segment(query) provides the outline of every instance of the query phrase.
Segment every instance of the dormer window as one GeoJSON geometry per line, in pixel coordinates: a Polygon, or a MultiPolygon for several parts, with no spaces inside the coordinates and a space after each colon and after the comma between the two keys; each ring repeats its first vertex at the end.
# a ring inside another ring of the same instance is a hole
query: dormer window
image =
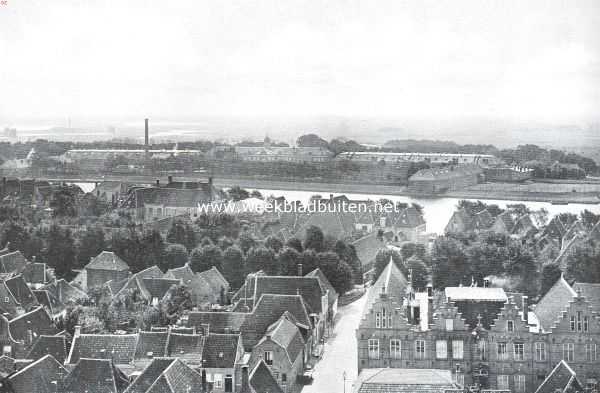
{"type": "Polygon", "coordinates": [[[508,320],[507,323],[507,331],[510,332],[514,332],[514,321],[512,320],[508,320]]]}
{"type": "Polygon", "coordinates": [[[576,322],[575,317],[576,316],[572,315],[570,317],[570,329],[571,331],[575,331],[576,322]]]}
{"type": "Polygon", "coordinates": [[[445,323],[446,331],[453,331],[453,319],[445,319],[445,323]]]}
{"type": "Polygon", "coordinates": [[[577,313],[577,331],[580,332],[583,330],[583,322],[582,313],[583,312],[579,311],[577,313]]]}

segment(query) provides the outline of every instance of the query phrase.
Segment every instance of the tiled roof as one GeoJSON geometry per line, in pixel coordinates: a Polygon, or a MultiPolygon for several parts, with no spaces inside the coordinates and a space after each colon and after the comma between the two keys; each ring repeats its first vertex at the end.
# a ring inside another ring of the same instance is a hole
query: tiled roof
{"type": "Polygon", "coordinates": [[[534,393],[580,392],[585,390],[576,377],[576,373],[571,368],[564,360],[561,360],[554,368],[534,393]]]}
{"type": "Polygon", "coordinates": [[[79,299],[85,299],[89,296],[85,292],[63,279],[59,279],[54,282],[49,284],[42,288],[47,290],[51,292],[59,301],[65,304],[69,302],[73,302],[79,299]]]}
{"type": "Polygon", "coordinates": [[[167,349],[167,344],[169,333],[168,331],[160,332],[156,332],[140,331],[135,353],[135,358],[160,357],[165,356],[167,349]]]}
{"type": "Polygon", "coordinates": [[[57,392],[57,386],[68,372],[59,362],[50,355],[46,355],[11,375],[8,379],[12,388],[15,393],[46,393],[57,392]]]}
{"type": "Polygon", "coordinates": [[[385,243],[382,239],[378,238],[376,232],[373,232],[351,243],[355,248],[357,256],[363,266],[373,262],[377,254],[381,249],[385,248],[385,243]]]}
{"type": "Polygon", "coordinates": [[[241,329],[243,337],[243,344],[246,349],[250,349],[263,337],[269,326],[278,320],[283,313],[288,312],[295,318],[296,322],[306,329],[310,329],[312,326],[308,312],[301,295],[280,295],[264,294],[260,298],[251,314],[246,317],[241,329]]]}
{"type": "Polygon", "coordinates": [[[514,227],[515,223],[512,217],[512,216],[511,212],[507,211],[505,211],[497,216],[496,220],[501,221],[506,229],[508,233],[511,233],[514,227]]]}
{"type": "Polygon", "coordinates": [[[65,305],[57,300],[50,291],[46,290],[32,290],[39,304],[43,306],[48,310],[51,315],[56,315],[60,313],[65,309],[65,305]]]}
{"type": "Polygon", "coordinates": [[[2,379],[16,371],[15,363],[15,359],[5,355],[1,355],[3,356],[0,356],[0,378],[3,378],[2,379]]]}
{"type": "Polygon", "coordinates": [[[225,291],[229,291],[229,284],[223,276],[214,265],[211,269],[202,272],[196,273],[199,275],[218,293],[219,293],[222,287],[225,291]]]}
{"type": "Polygon", "coordinates": [[[198,334],[188,334],[170,333],[167,348],[167,356],[183,358],[187,358],[191,357],[201,359],[203,342],[203,336],[198,334]]]}
{"type": "Polygon", "coordinates": [[[149,188],[141,188],[134,191],[137,195],[138,203],[159,205],[163,205],[169,207],[187,207],[194,208],[198,206],[199,204],[209,202],[211,199],[211,194],[208,190],[198,189],[184,189],[147,187],[149,188]]]}
{"type": "Polygon", "coordinates": [[[299,355],[301,354],[304,347],[304,341],[301,333],[296,325],[284,314],[279,320],[269,327],[265,336],[279,344],[287,353],[290,364],[293,364],[299,355]]]}
{"type": "Polygon", "coordinates": [[[44,284],[48,281],[47,268],[45,263],[32,262],[26,265],[21,273],[24,279],[27,283],[38,284],[44,284]]]}
{"type": "Polygon", "coordinates": [[[209,331],[219,333],[225,333],[228,328],[232,332],[239,332],[246,318],[249,314],[245,313],[231,312],[195,312],[193,311],[188,313],[187,326],[193,326],[198,328],[204,325],[209,325],[209,331]]]}
{"type": "Polygon", "coordinates": [[[65,336],[60,335],[58,336],[53,336],[41,335],[35,342],[26,357],[28,359],[36,360],[48,354],[52,355],[54,358],[62,364],[67,357],[66,340],[65,336]]]}
{"type": "Polygon", "coordinates": [[[443,393],[447,390],[456,389],[459,387],[452,382],[452,375],[449,370],[431,369],[413,369],[391,368],[381,368],[377,369],[365,369],[361,371],[356,383],[356,393],[404,393],[443,393]]]}
{"type": "Polygon", "coordinates": [[[402,210],[394,222],[394,226],[400,227],[413,228],[423,225],[425,221],[422,214],[414,207],[410,206],[402,210]]]}
{"type": "Polygon", "coordinates": [[[20,304],[24,309],[28,309],[33,306],[37,305],[37,300],[35,296],[21,275],[18,275],[9,279],[5,280],[5,284],[9,289],[15,298],[20,304]]]}
{"type": "Polygon", "coordinates": [[[205,339],[202,354],[202,363],[204,367],[211,368],[233,368],[237,360],[238,362],[238,347],[241,338],[239,334],[224,334],[210,333],[205,339]]]}
{"type": "Polygon", "coordinates": [[[407,285],[408,287],[408,282],[406,278],[393,261],[391,257],[390,260],[368,293],[368,296],[364,308],[363,314],[368,313],[373,305],[382,293],[386,293],[389,296],[397,296],[397,301],[401,302],[405,295],[407,285]]]}
{"type": "Polygon", "coordinates": [[[155,298],[162,299],[167,293],[171,287],[180,283],[180,281],[176,279],[162,278],[144,278],[142,281],[144,286],[148,292],[151,298],[155,298]]]}
{"type": "Polygon", "coordinates": [[[305,275],[308,277],[316,277],[318,280],[320,285],[323,292],[328,291],[328,302],[331,307],[335,302],[338,297],[338,293],[337,293],[332,285],[323,272],[318,268],[305,275]]]}
{"type": "Polygon", "coordinates": [[[202,376],[178,359],[154,359],[153,361],[133,383],[127,388],[126,393],[184,393],[202,391],[202,376]]]}
{"type": "Polygon", "coordinates": [[[113,270],[118,271],[122,271],[129,270],[129,267],[125,261],[124,261],[113,252],[109,251],[102,251],[99,255],[93,258],[85,267],[87,269],[113,270]]]}
{"type": "MultiPolygon", "coordinates": [[[[162,278],[165,274],[156,266],[152,266],[137,273],[126,279],[119,282],[115,282],[109,281],[110,288],[115,297],[119,296],[121,291],[124,291],[128,289],[138,289],[146,300],[150,301],[153,297],[149,290],[144,283],[144,279],[153,278],[162,278]]],[[[153,286],[153,289],[157,289],[161,285],[157,283],[157,286],[153,286]]],[[[160,300],[164,295],[162,296],[158,296],[160,300]]]]}
{"type": "Polygon", "coordinates": [[[473,217],[474,224],[476,229],[486,229],[492,226],[494,222],[494,218],[487,209],[486,209],[474,214],[473,217]]]}
{"type": "Polygon", "coordinates": [[[345,238],[351,235],[354,230],[355,219],[353,213],[332,212],[334,213],[323,213],[317,212],[309,215],[308,218],[300,228],[296,232],[295,236],[302,240],[305,239],[306,231],[310,226],[314,226],[318,227],[322,230],[323,234],[332,236],[341,239],[345,238]]]}
{"type": "Polygon", "coordinates": [[[278,385],[277,381],[271,372],[268,366],[261,359],[252,371],[249,376],[249,383],[250,387],[254,393],[262,393],[266,392],[273,393],[284,393],[280,386],[278,385]]]}
{"type": "Polygon", "coordinates": [[[76,364],[81,358],[98,359],[110,359],[114,360],[116,364],[128,364],[132,362],[134,358],[138,336],[137,334],[118,335],[110,334],[81,334],[74,336],[70,354],[67,362],[70,364],[76,364]]]}
{"type": "MultiPolygon", "coordinates": [[[[462,230],[469,231],[474,230],[474,220],[472,216],[468,213],[466,209],[462,208],[453,212],[453,214],[450,219],[448,224],[458,221],[462,226],[462,230]]],[[[451,231],[449,228],[449,225],[446,225],[446,232],[451,231]]]]}
{"type": "Polygon", "coordinates": [[[563,311],[567,311],[568,304],[577,294],[565,280],[562,275],[546,294],[542,298],[537,304],[534,311],[543,329],[547,331],[558,321],[563,311]]]}
{"type": "Polygon", "coordinates": [[[58,333],[58,330],[51,319],[48,315],[44,308],[40,306],[29,312],[21,315],[13,319],[9,322],[9,330],[13,339],[27,342],[28,338],[28,331],[31,331],[32,337],[33,340],[42,335],[54,335],[58,333]]]}
{"type": "Polygon", "coordinates": [[[260,298],[262,294],[301,295],[308,306],[311,312],[318,313],[322,312],[321,296],[324,294],[316,277],[284,276],[268,276],[257,276],[255,283],[256,287],[254,293],[256,298],[260,298]]]}
{"type": "Polygon", "coordinates": [[[124,391],[127,385],[128,381],[126,377],[114,364],[110,359],[97,359],[81,358],[77,363],[69,375],[65,379],[62,387],[61,392],[68,393],[94,392],[103,393],[120,393],[124,391]]]}
{"type": "Polygon", "coordinates": [[[20,273],[25,267],[29,261],[24,257],[20,251],[13,251],[0,256],[0,273],[20,273]]]}

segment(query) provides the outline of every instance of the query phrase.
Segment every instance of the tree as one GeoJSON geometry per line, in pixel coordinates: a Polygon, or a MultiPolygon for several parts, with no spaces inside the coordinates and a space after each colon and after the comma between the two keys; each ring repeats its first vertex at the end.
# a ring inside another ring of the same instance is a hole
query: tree
{"type": "Polygon", "coordinates": [[[250,195],[252,198],[263,199],[263,196],[260,191],[256,190],[253,190],[250,195]]]}
{"type": "Polygon", "coordinates": [[[283,247],[283,242],[278,238],[274,236],[269,236],[265,241],[265,247],[272,249],[275,253],[278,253],[283,247]]]}
{"type": "Polygon", "coordinates": [[[243,284],[246,270],[244,263],[244,259],[243,254],[239,247],[235,246],[231,246],[224,250],[223,256],[222,271],[224,276],[230,284],[232,288],[239,288],[243,284]]]}
{"type": "Polygon", "coordinates": [[[424,245],[420,243],[406,243],[402,245],[400,252],[403,260],[407,260],[415,254],[421,261],[425,261],[426,257],[426,250],[424,245]]]}
{"type": "Polygon", "coordinates": [[[584,225],[585,226],[589,229],[591,229],[600,219],[600,215],[596,214],[592,212],[587,209],[584,210],[584,211],[580,213],[581,220],[584,225]]]}
{"type": "Polygon", "coordinates": [[[561,276],[562,272],[559,265],[554,262],[548,264],[543,267],[542,272],[541,287],[540,292],[540,296],[544,296],[551,288],[561,276]]]}
{"type": "Polygon", "coordinates": [[[286,242],[286,246],[293,248],[297,251],[301,253],[303,250],[302,242],[296,237],[292,237],[286,242]]]}
{"type": "Polygon", "coordinates": [[[205,271],[210,269],[214,266],[220,271],[222,271],[223,256],[223,252],[218,246],[212,245],[206,245],[194,249],[191,254],[190,261],[191,267],[194,272],[200,272],[205,271]]]}
{"type": "Polygon", "coordinates": [[[236,185],[231,188],[228,192],[229,197],[234,201],[238,201],[242,200],[247,199],[250,197],[250,193],[246,190],[236,185]]]}
{"type": "Polygon", "coordinates": [[[567,267],[566,271],[566,275],[569,279],[573,279],[577,281],[584,282],[596,283],[600,282],[600,253],[598,248],[594,247],[590,244],[584,244],[575,247],[573,251],[566,258],[566,263],[567,267]]]}
{"type": "Polygon", "coordinates": [[[255,272],[260,270],[264,271],[267,275],[275,275],[279,273],[274,251],[263,246],[257,246],[250,249],[247,254],[246,261],[246,265],[249,272],[255,272]]]}
{"type": "Polygon", "coordinates": [[[50,207],[53,208],[53,212],[54,216],[59,217],[75,217],[77,214],[77,206],[76,195],[75,190],[71,187],[67,187],[63,186],[56,190],[53,194],[52,200],[50,202],[50,207]]]}
{"type": "Polygon", "coordinates": [[[218,245],[222,250],[226,250],[229,247],[234,245],[235,244],[234,240],[228,237],[224,236],[218,240],[218,245]]]}
{"type": "Polygon", "coordinates": [[[73,274],[72,269],[75,265],[76,260],[75,243],[70,231],[69,229],[64,230],[54,223],[49,229],[46,238],[46,247],[42,252],[41,259],[51,267],[55,269],[55,273],[58,278],[63,278],[70,279],[73,274]]]}
{"type": "Polygon", "coordinates": [[[30,239],[30,234],[25,227],[15,222],[11,222],[4,223],[2,233],[2,243],[5,247],[7,244],[10,251],[14,251],[18,250],[22,252],[26,250],[27,243],[30,239]]]}
{"type": "Polygon", "coordinates": [[[426,289],[429,279],[429,273],[427,268],[424,262],[414,254],[406,263],[408,269],[410,269],[412,280],[412,286],[417,290],[421,291],[426,289]]]}
{"type": "Polygon", "coordinates": [[[294,248],[286,246],[280,252],[277,257],[277,262],[279,266],[280,272],[281,275],[292,276],[297,274],[298,268],[298,264],[302,263],[302,257],[300,253],[294,248]]]}
{"type": "Polygon", "coordinates": [[[352,288],[353,284],[352,270],[346,262],[342,261],[336,253],[332,252],[325,252],[317,254],[318,267],[327,278],[338,293],[343,294],[352,288]]]}
{"type": "Polygon", "coordinates": [[[299,137],[296,142],[296,145],[300,147],[317,147],[328,148],[328,142],[315,134],[307,134],[299,137]]]}
{"type": "Polygon", "coordinates": [[[303,274],[305,274],[317,268],[318,266],[318,262],[317,253],[312,249],[305,249],[301,255],[301,259],[303,274]]]}
{"type": "Polygon", "coordinates": [[[239,236],[238,243],[241,249],[244,253],[248,253],[249,250],[257,244],[256,241],[250,232],[244,232],[239,236]]]}
{"type": "Polygon", "coordinates": [[[457,286],[461,283],[470,283],[470,278],[467,262],[467,256],[461,243],[456,239],[449,237],[438,237],[434,243],[432,251],[432,269],[433,283],[434,287],[442,289],[449,286],[457,286]]]}
{"type": "Polygon", "coordinates": [[[188,222],[178,219],[173,221],[172,225],[167,234],[166,240],[170,243],[176,243],[184,245],[188,250],[192,250],[196,245],[197,241],[195,233],[192,226],[188,222]]]}
{"type": "Polygon", "coordinates": [[[83,268],[88,263],[90,262],[90,259],[98,255],[103,251],[107,249],[107,244],[103,230],[98,226],[91,227],[87,227],[86,229],[80,237],[77,249],[77,268],[83,268]]]}
{"type": "Polygon", "coordinates": [[[323,233],[319,227],[311,225],[306,230],[304,245],[304,249],[311,249],[318,253],[324,250],[324,237],[323,233]]]}
{"type": "Polygon", "coordinates": [[[186,249],[184,245],[178,244],[171,244],[166,247],[164,253],[163,262],[159,266],[161,270],[166,271],[166,270],[183,266],[188,262],[188,254],[186,249]]]}
{"type": "Polygon", "coordinates": [[[162,236],[157,229],[151,229],[153,230],[146,231],[141,239],[140,245],[141,249],[141,255],[142,261],[139,262],[141,270],[154,265],[160,266],[164,262],[163,254],[166,250],[166,245],[162,236]]]}
{"type": "Polygon", "coordinates": [[[175,285],[170,288],[168,292],[163,299],[159,302],[160,318],[163,326],[171,325],[175,323],[183,316],[184,312],[191,310],[193,306],[191,291],[186,285],[175,285]]]}

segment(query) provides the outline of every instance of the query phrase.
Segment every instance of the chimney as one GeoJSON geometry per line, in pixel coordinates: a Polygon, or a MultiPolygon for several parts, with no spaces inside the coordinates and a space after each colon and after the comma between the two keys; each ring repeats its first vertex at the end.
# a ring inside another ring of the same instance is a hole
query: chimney
{"type": "Polygon", "coordinates": [[[170,175],[168,177],[168,183],[172,183],[173,181],[173,177],[174,176],[170,175]]]}
{"type": "Polygon", "coordinates": [[[160,180],[158,179],[156,179],[156,187],[160,187],[160,180]]]}
{"type": "Polygon", "coordinates": [[[243,365],[241,371],[241,392],[243,393],[247,393],[251,391],[249,385],[249,380],[248,365],[243,365]]]}
{"type": "Polygon", "coordinates": [[[526,295],[522,296],[522,304],[523,314],[523,318],[526,324],[528,324],[528,312],[529,308],[528,301],[528,296],[524,296],[526,295]]]}
{"type": "Polygon", "coordinates": [[[300,263],[298,264],[297,265],[297,274],[299,277],[303,276],[302,264],[300,263]]]}
{"type": "Polygon", "coordinates": [[[76,325],[74,329],[74,333],[73,337],[79,337],[81,333],[81,325],[76,325]]]}
{"type": "Polygon", "coordinates": [[[148,125],[149,119],[147,118],[143,121],[145,121],[145,149],[146,153],[148,151],[149,141],[149,123],[148,125]]]}

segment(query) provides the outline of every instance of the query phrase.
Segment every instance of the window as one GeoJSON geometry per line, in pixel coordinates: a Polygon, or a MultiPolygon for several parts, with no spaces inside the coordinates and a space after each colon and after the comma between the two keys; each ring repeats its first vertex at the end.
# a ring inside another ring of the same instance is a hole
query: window
{"type": "Polygon", "coordinates": [[[415,358],[418,359],[424,359],[425,357],[425,341],[423,340],[416,340],[415,343],[415,358]]]}
{"type": "Polygon", "coordinates": [[[377,328],[381,328],[381,314],[380,312],[376,312],[375,317],[375,327],[377,328]]]}
{"type": "Polygon", "coordinates": [[[6,356],[10,356],[12,351],[12,347],[9,345],[4,345],[3,348],[2,354],[6,356]]]}
{"type": "Polygon", "coordinates": [[[589,316],[584,316],[583,325],[583,329],[586,333],[589,329],[589,316]]]}
{"type": "Polygon", "coordinates": [[[439,359],[446,359],[447,357],[447,341],[443,340],[437,340],[436,343],[436,358],[439,359]]]}
{"type": "Polygon", "coordinates": [[[401,340],[397,339],[391,339],[390,342],[390,357],[394,359],[400,359],[401,357],[401,340]]]}
{"type": "Polygon", "coordinates": [[[515,343],[513,344],[514,352],[514,360],[519,361],[525,360],[524,359],[524,344],[522,343],[515,343]]]}
{"type": "Polygon", "coordinates": [[[287,381],[287,375],[286,373],[282,373],[281,375],[281,379],[282,383],[286,383],[287,381]]]}
{"type": "Polygon", "coordinates": [[[480,339],[477,344],[478,359],[483,361],[487,360],[487,344],[485,340],[481,339],[480,339]]]}
{"type": "Polygon", "coordinates": [[[453,331],[453,319],[446,319],[445,321],[446,331],[453,331]]]}
{"type": "Polygon", "coordinates": [[[570,317],[570,329],[571,331],[575,331],[575,325],[576,327],[575,321],[575,317],[576,316],[572,315],[570,317]]]}
{"type": "Polygon", "coordinates": [[[580,332],[583,330],[583,324],[582,313],[583,312],[579,311],[577,313],[577,331],[580,332]]]}
{"type": "Polygon", "coordinates": [[[377,339],[369,339],[368,342],[368,357],[371,359],[379,359],[379,340],[377,339]]]}
{"type": "Polygon", "coordinates": [[[206,373],[206,378],[207,382],[211,382],[212,384],[213,380],[213,375],[210,373],[206,373]]]}
{"type": "Polygon", "coordinates": [[[512,320],[508,320],[507,323],[507,331],[509,332],[513,332],[514,330],[514,321],[512,320]]]}
{"type": "Polygon", "coordinates": [[[535,345],[535,360],[538,361],[542,361],[540,362],[546,361],[546,344],[543,342],[536,342],[535,345]]]}
{"type": "Polygon", "coordinates": [[[497,356],[498,360],[506,360],[508,359],[507,344],[505,343],[497,343],[497,356]]]}
{"type": "Polygon", "coordinates": [[[388,317],[386,314],[386,309],[384,308],[382,309],[381,320],[381,327],[384,328],[389,328],[392,326],[388,326],[387,321],[388,323],[388,317]]]}
{"type": "Polygon", "coordinates": [[[266,364],[268,365],[272,365],[273,363],[273,352],[271,351],[265,351],[264,354],[264,359],[266,364]]]}
{"type": "Polygon", "coordinates": [[[596,345],[595,343],[587,343],[585,347],[586,355],[586,361],[591,362],[593,362],[597,360],[597,356],[596,345]]]}
{"type": "Polygon", "coordinates": [[[223,375],[219,373],[215,373],[214,376],[214,387],[217,389],[221,389],[223,385],[223,375]]]}
{"type": "Polygon", "coordinates": [[[568,361],[566,362],[574,361],[574,344],[572,343],[563,343],[563,360],[568,361]]]}
{"type": "Polygon", "coordinates": [[[452,353],[453,359],[463,359],[463,341],[461,340],[453,340],[452,343],[452,353]]]}
{"type": "Polygon", "coordinates": [[[514,388],[516,392],[525,392],[525,375],[515,375],[514,378],[514,388]]]}
{"type": "Polygon", "coordinates": [[[455,379],[457,384],[461,385],[459,386],[464,386],[464,374],[462,373],[456,373],[456,377],[455,379]]]}
{"type": "Polygon", "coordinates": [[[497,378],[497,389],[502,390],[509,390],[509,376],[507,375],[498,375],[497,378]]]}

